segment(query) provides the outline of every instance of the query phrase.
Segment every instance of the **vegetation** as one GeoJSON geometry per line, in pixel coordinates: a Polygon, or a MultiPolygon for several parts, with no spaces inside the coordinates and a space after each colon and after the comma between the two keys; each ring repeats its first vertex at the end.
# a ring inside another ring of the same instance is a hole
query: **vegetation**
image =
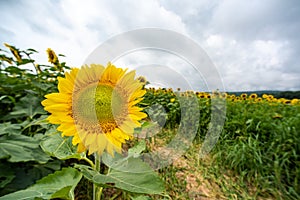
{"type": "Polygon", "coordinates": [[[78,154],[70,139],[62,138],[54,125],[50,125],[46,120],[48,113],[44,111],[40,103],[44,99],[44,95],[57,91],[57,77],[64,76],[64,72],[70,69],[65,63],[59,61],[64,55],[57,55],[51,49],[47,50],[50,64],[37,64],[32,58],[33,54],[38,53],[34,49],[20,50],[15,47],[5,44],[9,51],[0,49],[0,199],[17,199],[24,196],[30,199],[92,199],[93,193],[93,183],[103,186],[102,199],[270,199],[300,199],[300,134],[300,100],[294,96],[290,98],[268,94],[244,93],[236,94],[196,92],[192,91],[182,92],[178,90],[149,88],[140,106],[144,107],[149,117],[141,129],[137,129],[138,137],[124,146],[128,151],[127,161],[120,157],[112,158],[107,156],[102,158],[101,175],[92,169],[90,164],[96,162],[93,155],[89,156],[83,153],[78,154]],[[182,110],[191,107],[190,99],[196,99],[199,125],[191,143],[184,152],[171,163],[158,169],[156,173],[137,157],[150,152],[159,151],[177,137],[181,126],[190,122],[194,119],[191,115],[188,121],[184,120],[182,110]],[[198,157],[210,125],[212,110],[217,109],[213,102],[216,98],[226,102],[226,109],[219,111],[225,118],[224,126],[216,144],[210,153],[204,157],[198,157]],[[146,139],[142,138],[143,129],[148,134],[146,139]],[[132,170],[122,174],[124,168],[132,170]],[[121,179],[122,183],[117,181],[117,177],[121,179]]]}

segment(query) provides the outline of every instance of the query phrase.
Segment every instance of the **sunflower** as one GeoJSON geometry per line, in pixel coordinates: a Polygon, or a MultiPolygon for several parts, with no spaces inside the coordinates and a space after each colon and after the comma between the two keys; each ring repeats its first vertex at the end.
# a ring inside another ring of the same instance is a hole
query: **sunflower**
{"type": "Polygon", "coordinates": [[[261,99],[263,98],[259,97],[255,99],[255,102],[261,102],[263,100],[261,99]]]}
{"type": "Polygon", "coordinates": [[[292,105],[295,105],[300,102],[299,99],[292,99],[291,102],[292,105]]]}
{"type": "Polygon", "coordinates": [[[58,58],[55,52],[50,48],[49,47],[46,51],[48,55],[48,62],[53,63],[51,64],[57,65],[59,62],[58,58]]]}
{"type": "Polygon", "coordinates": [[[6,43],[3,44],[8,48],[9,48],[9,49],[14,56],[17,60],[18,63],[21,63],[22,62],[22,58],[18,49],[17,48],[6,43]]]}
{"type": "Polygon", "coordinates": [[[206,94],[205,96],[208,100],[209,98],[210,100],[211,96],[210,94],[206,94]]]}
{"type": "Polygon", "coordinates": [[[241,99],[245,100],[247,98],[247,94],[245,93],[244,93],[240,95],[241,99]]]}
{"type": "Polygon", "coordinates": [[[146,92],[143,88],[144,84],[135,78],[135,71],[126,73],[127,69],[117,68],[109,62],[106,68],[100,65],[93,64],[89,66],[84,66],[79,69],[74,67],[69,73],[65,73],[65,78],[58,77],[58,88],[59,92],[46,95],[46,99],[42,103],[45,110],[51,113],[48,119],[50,123],[61,125],[56,129],[61,131],[63,136],[73,136],[72,141],[73,145],[78,145],[77,149],[79,153],[88,150],[89,155],[96,152],[100,155],[105,151],[113,156],[115,151],[121,154],[122,150],[122,145],[125,141],[133,137],[134,128],[142,126],[139,121],[148,116],[136,105],[141,101],[143,96],[146,92]]]}
{"type": "Polygon", "coordinates": [[[259,96],[255,93],[252,93],[249,97],[251,99],[255,99],[259,96]]]}

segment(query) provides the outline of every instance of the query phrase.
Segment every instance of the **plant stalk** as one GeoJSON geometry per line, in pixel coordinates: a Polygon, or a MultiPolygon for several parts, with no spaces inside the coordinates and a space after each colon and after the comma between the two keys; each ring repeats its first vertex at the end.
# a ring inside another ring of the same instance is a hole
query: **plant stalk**
{"type": "MultiPolygon", "coordinates": [[[[103,187],[100,186],[94,183],[93,184],[93,200],[101,200],[101,198],[103,187]]],[[[96,152],[94,155],[95,158],[95,162],[94,169],[100,173],[101,155],[100,157],[96,152]]]]}

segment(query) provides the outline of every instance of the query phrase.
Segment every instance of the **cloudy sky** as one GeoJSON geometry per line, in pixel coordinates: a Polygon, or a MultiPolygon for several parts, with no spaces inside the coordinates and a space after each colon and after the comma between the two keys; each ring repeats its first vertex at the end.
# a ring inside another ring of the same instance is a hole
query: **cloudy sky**
{"type": "MultiPolygon", "coordinates": [[[[235,91],[240,90],[300,90],[300,1],[296,0],[285,1],[281,0],[254,0],[250,1],[230,0],[201,0],[197,1],[191,0],[184,1],[180,0],[150,0],[146,1],[134,0],[42,0],[0,0],[0,16],[1,20],[0,29],[0,42],[15,45],[21,49],[34,48],[40,52],[36,59],[40,62],[47,62],[45,51],[49,46],[57,52],[68,56],[64,60],[71,66],[80,66],[93,51],[100,45],[111,38],[129,31],[150,27],[170,30],[181,34],[197,43],[209,56],[221,79],[225,90],[235,91]]],[[[176,86],[176,82],[181,75],[197,90],[201,90],[208,80],[201,73],[197,75],[188,69],[191,65],[186,64],[180,57],[156,51],[149,52],[142,50],[130,55],[123,59],[119,59],[116,63],[130,65],[135,60],[139,60],[138,65],[151,67],[152,73],[147,76],[158,84],[176,86]],[[154,65],[165,66],[156,69],[154,65]],[[157,76],[159,80],[154,80],[157,76]]]]}

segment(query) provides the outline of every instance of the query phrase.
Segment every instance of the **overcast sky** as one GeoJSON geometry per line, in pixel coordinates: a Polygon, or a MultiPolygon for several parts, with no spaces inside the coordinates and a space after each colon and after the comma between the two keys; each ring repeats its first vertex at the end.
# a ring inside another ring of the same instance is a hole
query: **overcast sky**
{"type": "MultiPolygon", "coordinates": [[[[117,35],[129,31],[141,28],[155,27],[175,31],[188,37],[195,41],[208,55],[218,71],[223,82],[224,88],[231,91],[244,90],[300,90],[300,0],[254,0],[250,1],[232,0],[171,0],[149,0],[145,1],[135,0],[84,0],[9,0],[0,0],[0,16],[1,20],[0,29],[0,42],[15,45],[21,49],[34,48],[40,52],[38,57],[39,61],[46,63],[47,60],[45,50],[50,47],[57,52],[68,56],[64,60],[71,66],[80,66],[92,51],[104,42],[117,35]]],[[[149,65],[154,63],[177,69],[175,77],[185,73],[184,64],[180,67],[181,62],[169,56],[177,66],[168,66],[173,64],[167,61],[168,55],[160,54],[161,60],[151,61],[151,56],[139,65],[149,65]]],[[[202,90],[204,79],[190,73],[191,85],[198,90],[202,90]]],[[[150,54],[140,52],[136,54],[137,58],[146,57],[150,54]]],[[[163,75],[155,71],[165,85],[163,75]]],[[[131,60],[135,58],[132,54],[131,60]]]]}

